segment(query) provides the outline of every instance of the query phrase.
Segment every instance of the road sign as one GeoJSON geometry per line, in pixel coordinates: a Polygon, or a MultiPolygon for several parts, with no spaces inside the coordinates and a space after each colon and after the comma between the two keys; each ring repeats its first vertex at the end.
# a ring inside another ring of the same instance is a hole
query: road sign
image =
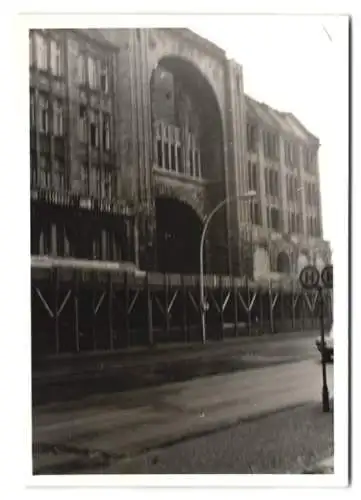
{"type": "Polygon", "coordinates": [[[299,280],[303,288],[308,289],[312,289],[316,288],[319,284],[320,278],[320,274],[317,268],[314,266],[308,265],[310,266],[305,266],[301,271],[299,276],[299,280]]]}
{"type": "Polygon", "coordinates": [[[333,288],[333,267],[332,265],[328,265],[326,266],[325,266],[321,273],[321,279],[323,284],[325,288],[333,288]]]}

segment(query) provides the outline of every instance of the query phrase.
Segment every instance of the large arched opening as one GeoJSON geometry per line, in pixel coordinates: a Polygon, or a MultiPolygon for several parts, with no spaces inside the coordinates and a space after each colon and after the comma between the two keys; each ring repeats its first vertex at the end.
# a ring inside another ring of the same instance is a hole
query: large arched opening
{"type": "Polygon", "coordinates": [[[193,274],[199,274],[199,259],[200,241],[202,229],[202,225],[201,221],[194,210],[189,205],[171,198],[161,197],[156,199],[155,205],[156,209],[156,233],[157,265],[158,271],[166,273],[193,274]]]}
{"type": "Polygon", "coordinates": [[[179,57],[168,56],[161,59],[152,73],[151,82],[151,97],[153,130],[155,131],[154,152],[155,164],[159,167],[192,177],[216,181],[224,181],[223,140],[222,117],[217,99],[213,89],[204,75],[191,62],[179,57]]]}
{"type": "MultiPolygon", "coordinates": [[[[177,181],[185,182],[184,186],[188,190],[190,182],[209,181],[204,184],[205,196],[205,204],[210,211],[218,202],[226,197],[222,116],[217,98],[211,85],[207,79],[193,63],[177,56],[166,56],[160,60],[157,66],[153,71],[150,84],[154,151],[153,163],[156,168],[177,177],[177,181]]],[[[227,249],[227,216],[226,208],[216,214],[209,229],[207,237],[210,253],[208,272],[213,273],[225,274],[229,272],[228,252],[220,252],[217,248],[227,249]]]]}

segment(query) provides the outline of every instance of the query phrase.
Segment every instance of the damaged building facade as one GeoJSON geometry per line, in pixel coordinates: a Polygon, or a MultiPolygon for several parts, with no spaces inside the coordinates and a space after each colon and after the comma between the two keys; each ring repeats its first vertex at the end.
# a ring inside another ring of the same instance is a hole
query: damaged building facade
{"type": "Polygon", "coordinates": [[[257,192],[255,199],[227,204],[224,211],[218,214],[210,228],[206,254],[207,272],[213,274],[258,277],[296,272],[307,262],[321,266],[330,259],[328,244],[323,241],[318,160],[319,141],[290,113],[279,112],[244,95],[242,66],[227,59],[223,50],[186,29],[122,29],[118,30],[43,30],[30,32],[31,187],[33,192],[32,254],[123,262],[142,270],[192,274],[199,273],[199,239],[204,217],[223,199],[236,197],[250,190],[257,192]],[[78,205],[68,197],[80,198],[78,205]]]}
{"type": "Polygon", "coordinates": [[[199,275],[199,245],[204,219],[218,203],[227,198],[233,200],[217,213],[209,228],[205,252],[205,272],[210,275],[241,277],[257,282],[294,277],[306,263],[315,263],[319,268],[331,261],[329,245],[323,240],[318,159],[319,141],[290,113],[278,111],[245,95],[243,67],[228,58],[222,49],[187,29],[150,29],[59,30],[31,30],[29,35],[30,61],[30,123],[31,251],[33,262],[57,261],[98,262],[131,274],[144,271],[183,275],[199,275]],[[240,201],[240,196],[250,191],[257,193],[252,199],[240,201]]]}

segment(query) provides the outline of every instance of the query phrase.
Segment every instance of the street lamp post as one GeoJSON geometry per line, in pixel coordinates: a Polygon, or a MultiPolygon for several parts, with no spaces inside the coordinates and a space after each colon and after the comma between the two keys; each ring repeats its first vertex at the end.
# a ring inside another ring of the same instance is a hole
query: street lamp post
{"type": "Polygon", "coordinates": [[[204,261],[203,257],[205,238],[208,227],[214,215],[225,205],[234,201],[241,200],[247,200],[252,198],[257,195],[255,191],[249,191],[247,193],[230,198],[226,198],[216,205],[216,207],[211,211],[209,215],[205,217],[204,222],[200,243],[200,253],[199,257],[200,261],[200,302],[201,314],[202,336],[202,343],[205,344],[206,342],[206,312],[208,308],[208,304],[205,303],[204,296],[204,261]]]}

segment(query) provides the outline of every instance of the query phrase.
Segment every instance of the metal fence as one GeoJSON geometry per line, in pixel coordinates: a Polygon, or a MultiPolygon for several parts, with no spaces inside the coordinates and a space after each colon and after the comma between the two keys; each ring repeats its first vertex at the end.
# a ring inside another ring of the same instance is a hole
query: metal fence
{"type": "MultiPolygon", "coordinates": [[[[49,266],[45,267],[32,266],[32,343],[33,359],[56,354],[115,350],[130,347],[151,345],[167,342],[196,342],[201,340],[199,276],[171,275],[155,273],[143,273],[138,275],[114,270],[88,270],[49,266]]],[[[293,283],[283,284],[272,282],[261,284],[245,279],[206,275],[205,280],[205,294],[209,307],[207,314],[207,339],[213,340],[244,335],[256,335],[318,328],[319,292],[305,292],[293,283]]],[[[332,322],[332,292],[324,291],[326,326],[332,322]]]]}

